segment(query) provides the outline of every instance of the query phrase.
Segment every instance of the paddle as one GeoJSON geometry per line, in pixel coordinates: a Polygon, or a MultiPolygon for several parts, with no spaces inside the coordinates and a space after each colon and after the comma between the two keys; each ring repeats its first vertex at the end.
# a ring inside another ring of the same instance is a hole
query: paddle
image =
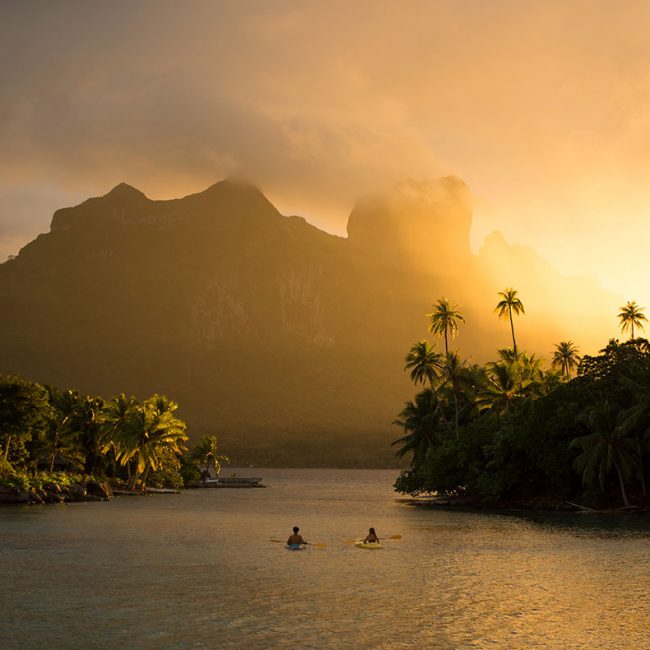
{"type": "MultiPolygon", "coordinates": [[[[317,548],[326,548],[327,545],[324,543],[307,543],[308,546],[311,546],[317,548]]],[[[286,541],[281,540],[277,539],[270,539],[271,542],[276,543],[281,543],[286,545],[286,541]]]]}

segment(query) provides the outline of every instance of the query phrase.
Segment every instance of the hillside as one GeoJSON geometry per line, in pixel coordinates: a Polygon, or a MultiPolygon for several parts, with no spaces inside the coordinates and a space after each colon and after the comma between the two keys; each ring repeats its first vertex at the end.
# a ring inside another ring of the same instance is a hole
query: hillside
{"type": "Polygon", "coordinates": [[[497,291],[508,285],[518,288],[529,313],[520,323],[520,346],[545,354],[559,338],[572,338],[585,349],[605,339],[601,318],[611,320],[620,298],[605,294],[589,279],[563,278],[529,249],[509,246],[499,235],[490,236],[477,256],[470,252],[471,204],[468,190],[461,180],[449,177],[427,187],[405,184],[388,196],[365,200],[351,212],[347,239],[318,230],[299,217],[281,215],[257,188],[225,180],[197,194],[171,201],[154,201],[123,183],[104,196],[55,212],[50,230],[23,248],[16,258],[0,265],[0,342],[3,352],[0,371],[108,397],[123,390],[141,398],[160,391],[177,400],[194,436],[217,432],[224,450],[238,461],[260,464],[385,465],[393,462],[389,441],[399,433],[390,423],[412,390],[402,370],[404,356],[411,343],[427,335],[425,314],[442,294],[461,304],[467,321],[458,343],[464,355],[480,362],[508,343],[508,330],[492,313],[497,291]],[[590,309],[590,332],[575,315],[590,309]]]}

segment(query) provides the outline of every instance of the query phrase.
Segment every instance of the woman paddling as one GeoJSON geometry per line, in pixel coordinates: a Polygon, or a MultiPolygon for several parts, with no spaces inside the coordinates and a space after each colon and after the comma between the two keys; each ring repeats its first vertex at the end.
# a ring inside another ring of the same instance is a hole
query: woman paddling
{"type": "Polygon", "coordinates": [[[363,541],[365,543],[379,543],[379,539],[376,534],[375,529],[372,527],[369,528],[369,532],[368,534],[363,541]]]}

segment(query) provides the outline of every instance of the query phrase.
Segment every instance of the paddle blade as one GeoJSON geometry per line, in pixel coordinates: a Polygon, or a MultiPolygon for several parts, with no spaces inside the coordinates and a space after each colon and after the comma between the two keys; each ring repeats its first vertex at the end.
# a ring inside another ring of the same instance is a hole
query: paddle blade
{"type": "Polygon", "coordinates": [[[402,538],[402,536],[398,534],[394,535],[391,535],[391,536],[387,538],[393,540],[398,540],[402,538]]]}

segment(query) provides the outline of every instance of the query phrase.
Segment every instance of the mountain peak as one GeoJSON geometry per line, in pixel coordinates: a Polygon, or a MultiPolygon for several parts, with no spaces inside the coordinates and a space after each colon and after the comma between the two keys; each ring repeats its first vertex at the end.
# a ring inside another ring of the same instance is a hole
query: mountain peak
{"type": "Polygon", "coordinates": [[[246,181],[231,178],[227,178],[213,184],[206,189],[202,191],[179,200],[189,205],[198,207],[202,210],[208,210],[225,215],[232,219],[246,214],[260,216],[264,215],[281,216],[277,210],[258,187],[246,181]]]}
{"type": "Polygon", "coordinates": [[[454,260],[463,259],[470,255],[469,241],[471,225],[471,198],[469,190],[463,181],[455,177],[446,177],[428,181],[406,180],[394,186],[392,191],[366,198],[355,206],[348,220],[348,238],[353,245],[372,251],[375,259],[392,266],[408,264],[423,271],[439,273],[454,260]]]}
{"type": "Polygon", "coordinates": [[[117,185],[109,192],[101,198],[126,198],[130,197],[137,198],[146,198],[145,194],[137,189],[128,184],[124,182],[122,182],[117,185]]]}
{"type": "Polygon", "coordinates": [[[109,192],[102,196],[88,199],[77,206],[59,209],[54,213],[51,225],[51,231],[58,231],[67,230],[91,223],[96,224],[103,220],[124,221],[133,213],[142,210],[144,204],[150,203],[149,199],[141,191],[123,182],[116,186],[109,192]]]}
{"type": "Polygon", "coordinates": [[[230,178],[226,178],[211,185],[206,189],[198,193],[199,195],[210,196],[246,196],[259,198],[264,196],[261,190],[256,186],[249,182],[238,179],[230,178]]]}
{"type": "Polygon", "coordinates": [[[233,177],[227,177],[223,179],[214,183],[205,190],[208,191],[221,187],[225,188],[238,189],[247,189],[252,190],[259,192],[260,190],[254,185],[250,182],[245,180],[233,177]]]}

